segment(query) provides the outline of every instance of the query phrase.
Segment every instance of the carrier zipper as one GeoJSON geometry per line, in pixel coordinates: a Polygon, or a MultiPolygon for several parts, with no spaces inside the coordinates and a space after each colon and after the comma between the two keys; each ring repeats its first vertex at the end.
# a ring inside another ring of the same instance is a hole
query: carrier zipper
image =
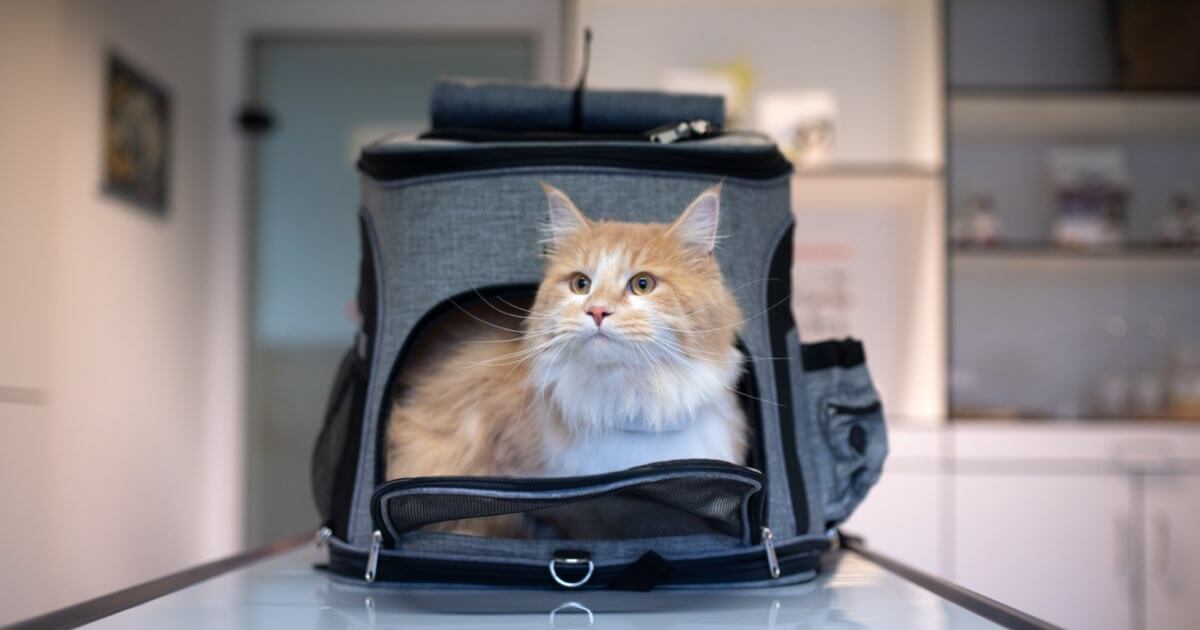
{"type": "Polygon", "coordinates": [[[374,583],[377,573],[378,562],[383,540],[383,536],[380,530],[375,530],[372,534],[372,543],[368,555],[366,568],[364,578],[367,583],[374,583]]]}
{"type": "Polygon", "coordinates": [[[634,140],[613,142],[581,141],[546,142],[491,142],[419,148],[403,144],[389,151],[389,145],[380,145],[364,150],[358,162],[359,171],[377,180],[394,182],[418,177],[526,167],[585,167],[684,173],[756,180],[767,180],[791,174],[792,165],[773,144],[739,145],[734,151],[726,145],[701,142],[648,142],[646,135],[634,140]]]}
{"type": "Polygon", "coordinates": [[[650,142],[658,144],[670,144],[678,141],[708,137],[716,133],[716,127],[703,118],[690,121],[682,121],[677,123],[665,125],[648,132],[648,138],[650,142]]]}
{"type": "Polygon", "coordinates": [[[332,537],[333,533],[332,529],[324,525],[323,527],[319,528],[316,534],[315,543],[315,547],[318,549],[325,547],[331,537],[332,537]]]}
{"type": "Polygon", "coordinates": [[[393,480],[376,489],[375,495],[414,486],[427,487],[456,487],[485,490],[514,490],[572,489],[609,483],[650,473],[685,471],[728,473],[745,477],[761,485],[765,479],[760,470],[716,460],[700,459],[687,459],[652,463],[609,473],[571,477],[525,478],[464,476],[423,477],[393,480]]]}
{"type": "Polygon", "coordinates": [[[761,528],[761,536],[766,554],[770,577],[775,580],[781,576],[781,569],[776,550],[773,538],[773,533],[769,528],[765,526],[761,528]]]}

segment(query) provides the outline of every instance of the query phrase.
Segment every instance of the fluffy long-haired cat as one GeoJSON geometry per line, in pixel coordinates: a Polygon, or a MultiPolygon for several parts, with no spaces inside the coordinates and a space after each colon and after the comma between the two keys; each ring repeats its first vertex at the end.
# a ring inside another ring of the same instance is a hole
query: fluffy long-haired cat
{"type": "Polygon", "coordinates": [[[714,260],[720,201],[720,186],[702,192],[671,225],[589,220],[561,190],[542,184],[550,205],[545,274],[530,309],[522,309],[508,301],[487,303],[505,316],[489,317],[478,311],[465,320],[473,329],[459,332],[463,341],[404,375],[405,386],[389,417],[387,479],[437,475],[562,476],[609,472],[665,459],[706,458],[743,463],[747,443],[746,422],[735,392],[743,361],[734,339],[743,317],[714,260]]]}

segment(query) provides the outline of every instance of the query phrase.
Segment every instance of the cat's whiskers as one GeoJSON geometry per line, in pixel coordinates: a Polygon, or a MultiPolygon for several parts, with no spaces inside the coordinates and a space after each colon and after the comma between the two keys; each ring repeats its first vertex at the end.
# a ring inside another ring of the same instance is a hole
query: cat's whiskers
{"type": "MultiPolygon", "coordinates": [[[[562,335],[555,335],[550,337],[547,341],[532,348],[530,348],[528,354],[515,363],[506,374],[505,380],[523,363],[542,355],[547,348],[563,340],[562,335]]],[[[567,344],[560,344],[564,346],[567,344]]]]}
{"type": "Polygon", "coordinates": [[[478,322],[493,328],[517,334],[524,334],[523,330],[514,329],[499,325],[481,318],[460,305],[452,299],[448,301],[465,315],[478,322]]]}
{"type": "MultiPolygon", "coordinates": [[[[521,317],[521,315],[516,313],[511,313],[499,308],[490,302],[487,297],[476,288],[472,290],[481,301],[493,310],[504,315],[512,317],[521,317]]],[[[503,300],[501,296],[496,296],[498,300],[503,300]]]]}
{"type": "MultiPolygon", "coordinates": [[[[732,386],[724,386],[725,389],[740,396],[779,407],[785,407],[782,404],[757,397],[745,392],[732,386]]],[[[703,360],[716,362],[731,363],[742,363],[742,361],[723,360],[713,359],[703,359],[703,360]]],[[[664,348],[669,350],[666,345],[664,348]]],[[[655,340],[659,342],[664,340],[655,340]]],[[[680,360],[684,360],[682,356],[680,360]]]]}
{"type": "Polygon", "coordinates": [[[551,337],[551,338],[536,345],[531,347],[523,347],[519,350],[501,355],[485,361],[472,361],[467,363],[474,365],[487,366],[499,366],[508,365],[511,363],[501,360],[519,357],[525,357],[537,353],[560,339],[557,337],[551,337]]]}
{"type": "MultiPolygon", "coordinates": [[[[666,341],[675,345],[686,353],[694,353],[701,356],[695,357],[708,361],[726,363],[736,363],[740,364],[744,362],[742,359],[732,360],[726,358],[726,355],[715,353],[699,348],[685,347],[677,342],[663,337],[660,341],[666,341]]],[[[754,355],[747,350],[742,352],[746,360],[790,361],[792,357],[780,357],[764,355],[754,355]]]]}
{"type": "Polygon", "coordinates": [[[635,344],[634,347],[638,352],[644,356],[647,361],[647,366],[661,378],[652,379],[656,393],[661,395],[662,391],[662,382],[668,378],[668,374],[665,367],[660,362],[650,351],[641,344],[635,344]]]}
{"type": "Polygon", "coordinates": [[[792,298],[790,293],[789,295],[779,300],[765,309],[749,317],[742,319],[735,323],[723,326],[707,329],[680,329],[669,327],[667,328],[672,331],[685,334],[694,334],[714,332],[737,328],[744,324],[760,317],[792,298]]]}

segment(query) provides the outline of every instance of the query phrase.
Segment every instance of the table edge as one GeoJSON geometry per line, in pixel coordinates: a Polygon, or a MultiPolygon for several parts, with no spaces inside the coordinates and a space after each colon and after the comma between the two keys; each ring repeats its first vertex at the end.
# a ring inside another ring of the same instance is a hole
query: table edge
{"type": "MultiPolygon", "coordinates": [[[[6,630],[30,630],[36,628],[73,628],[94,622],[264,559],[289,552],[311,541],[313,536],[304,532],[271,544],[199,565],[102,596],[46,613],[6,626],[6,630]]],[[[1008,628],[1054,629],[1058,627],[1034,616],[954,583],[922,571],[869,548],[861,537],[845,534],[841,538],[841,547],[934,594],[988,620],[1008,628]]]]}
{"type": "Polygon", "coordinates": [[[285,553],[312,541],[313,537],[311,533],[295,535],[267,545],[198,565],[130,587],[49,612],[5,626],[3,630],[28,630],[46,628],[75,628],[107,617],[189,587],[222,574],[270,557],[285,553]]]}
{"type": "Polygon", "coordinates": [[[1007,628],[1046,630],[1060,630],[1057,626],[991,598],[952,582],[920,570],[869,548],[861,537],[843,534],[841,538],[841,547],[924,589],[981,617],[1007,628]]]}

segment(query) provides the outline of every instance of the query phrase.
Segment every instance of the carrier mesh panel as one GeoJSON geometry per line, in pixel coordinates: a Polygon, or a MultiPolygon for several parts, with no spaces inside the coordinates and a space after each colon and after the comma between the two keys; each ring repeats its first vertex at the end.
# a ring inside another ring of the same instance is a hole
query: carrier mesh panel
{"type": "Polygon", "coordinates": [[[738,480],[692,476],[685,478],[661,479],[602,492],[565,497],[527,497],[483,496],[461,489],[429,489],[421,493],[395,495],[385,499],[385,512],[395,533],[402,535],[423,527],[433,530],[494,537],[608,540],[717,533],[740,538],[745,534],[744,506],[754,486],[738,480]]]}

